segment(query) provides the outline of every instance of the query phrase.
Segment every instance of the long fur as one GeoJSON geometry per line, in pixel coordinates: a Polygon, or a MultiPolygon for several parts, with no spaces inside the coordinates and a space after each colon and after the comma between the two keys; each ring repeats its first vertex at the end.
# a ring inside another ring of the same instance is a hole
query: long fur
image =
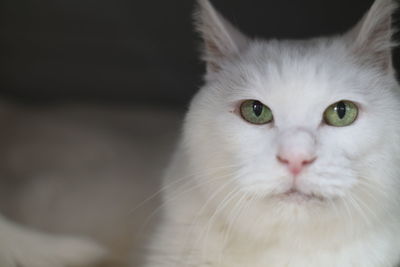
{"type": "Polygon", "coordinates": [[[209,2],[201,0],[197,24],[206,44],[206,63],[216,67],[208,69],[205,85],[193,99],[185,121],[183,137],[165,178],[164,217],[150,243],[146,267],[214,266],[223,267],[281,267],[393,267],[400,262],[400,120],[400,89],[393,74],[390,55],[392,30],[389,18],[395,8],[391,0],[377,0],[362,21],[349,33],[339,36],[299,41],[256,40],[231,44],[235,40],[230,25],[214,10],[209,2]],[[288,148],[291,154],[312,151],[317,158],[296,179],[295,186],[302,196],[292,196],[287,193],[293,186],[293,177],[277,158],[281,147],[288,148]],[[351,100],[359,106],[359,116],[352,125],[345,127],[333,127],[323,123],[323,113],[331,104],[342,100],[351,100]],[[240,102],[251,99],[261,101],[273,111],[274,121],[266,125],[252,125],[240,117],[240,102]]]}

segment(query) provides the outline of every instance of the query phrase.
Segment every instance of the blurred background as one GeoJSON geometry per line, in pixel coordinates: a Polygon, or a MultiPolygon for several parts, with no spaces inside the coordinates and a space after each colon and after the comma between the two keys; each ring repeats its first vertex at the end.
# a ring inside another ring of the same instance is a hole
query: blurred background
{"type": "MultiPolygon", "coordinates": [[[[147,1],[125,0],[0,0],[0,213],[24,225],[48,232],[89,236],[110,249],[117,260],[123,264],[130,258],[139,266],[143,250],[132,248],[144,248],[143,240],[152,230],[147,226],[158,214],[158,197],[143,201],[158,190],[163,171],[168,162],[178,135],[183,114],[192,96],[201,85],[204,66],[198,59],[200,39],[191,26],[194,0],[147,1]]],[[[302,38],[343,33],[355,24],[372,4],[373,0],[336,0],[332,1],[310,0],[211,0],[218,10],[249,36],[265,38],[302,38]]],[[[396,68],[400,69],[400,54],[397,48],[393,56],[396,68]]],[[[395,22],[400,29],[399,12],[395,16],[395,22]]]]}
{"type": "MultiPolygon", "coordinates": [[[[203,67],[197,58],[199,44],[197,35],[193,32],[191,16],[194,4],[194,0],[153,1],[119,0],[43,0],[39,1],[27,0],[1,0],[0,5],[0,32],[1,36],[0,63],[0,95],[9,98],[28,103],[36,103],[66,101],[84,101],[110,103],[160,104],[182,108],[186,106],[190,98],[200,85],[203,67]]],[[[244,32],[251,36],[267,38],[304,38],[343,32],[356,23],[373,2],[372,0],[339,0],[331,1],[309,0],[251,0],[247,1],[233,0],[212,0],[216,7],[244,32]]],[[[399,67],[399,52],[395,52],[396,66],[399,67]]]]}

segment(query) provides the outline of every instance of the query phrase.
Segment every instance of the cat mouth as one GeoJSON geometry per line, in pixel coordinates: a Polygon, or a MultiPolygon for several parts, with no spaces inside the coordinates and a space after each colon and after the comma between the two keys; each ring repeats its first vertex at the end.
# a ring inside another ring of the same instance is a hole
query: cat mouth
{"type": "Polygon", "coordinates": [[[281,194],[280,194],[277,196],[279,200],[293,202],[301,203],[305,202],[314,201],[324,201],[324,198],[320,196],[313,194],[309,194],[302,192],[295,188],[293,188],[281,194]]]}

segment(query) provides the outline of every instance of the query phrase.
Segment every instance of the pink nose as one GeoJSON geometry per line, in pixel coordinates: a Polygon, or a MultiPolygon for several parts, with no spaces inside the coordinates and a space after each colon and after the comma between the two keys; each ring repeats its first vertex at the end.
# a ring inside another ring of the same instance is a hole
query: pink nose
{"type": "Polygon", "coordinates": [[[309,155],[295,155],[293,154],[289,155],[285,155],[279,154],[281,155],[277,155],[277,160],[281,163],[287,166],[289,170],[292,174],[296,176],[297,175],[307,166],[313,163],[316,159],[316,157],[309,155]]]}

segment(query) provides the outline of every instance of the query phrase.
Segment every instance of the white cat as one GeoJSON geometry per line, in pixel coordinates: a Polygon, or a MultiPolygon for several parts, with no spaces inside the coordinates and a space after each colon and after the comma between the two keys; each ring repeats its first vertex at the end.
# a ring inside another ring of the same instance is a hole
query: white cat
{"type": "Polygon", "coordinates": [[[164,208],[163,219],[149,246],[147,267],[210,266],[247,267],[393,267],[400,262],[400,89],[395,79],[391,60],[392,36],[391,15],[396,6],[392,0],[377,0],[357,26],[344,35],[303,41],[250,40],[223,18],[207,0],[199,0],[199,10],[196,16],[198,28],[204,39],[204,59],[207,64],[206,84],[193,99],[185,121],[183,137],[165,179],[164,208]]]}

